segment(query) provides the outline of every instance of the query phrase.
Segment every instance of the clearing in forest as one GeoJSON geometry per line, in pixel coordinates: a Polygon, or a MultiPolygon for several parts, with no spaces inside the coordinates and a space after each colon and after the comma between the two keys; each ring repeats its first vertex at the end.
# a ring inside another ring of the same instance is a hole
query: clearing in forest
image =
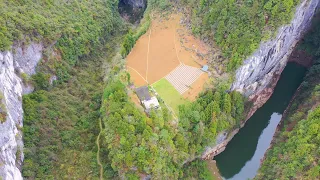
{"type": "Polygon", "coordinates": [[[136,86],[148,85],[152,85],[166,103],[171,105],[172,108],[176,109],[176,104],[181,103],[180,99],[186,98],[193,101],[198,93],[202,91],[202,87],[208,79],[208,74],[201,71],[200,69],[203,65],[207,64],[207,60],[203,58],[202,54],[208,53],[208,48],[198,39],[191,35],[185,26],[181,25],[182,17],[180,14],[173,14],[162,18],[161,15],[152,18],[151,26],[147,32],[147,33],[141,36],[130,53],[127,57],[127,69],[131,76],[132,80],[136,86]],[[168,92],[163,92],[161,91],[172,90],[172,87],[176,92],[177,97],[175,103],[167,96],[168,92]]]}
{"type": "Polygon", "coordinates": [[[164,78],[159,81],[155,83],[152,85],[154,89],[156,89],[157,92],[160,96],[166,103],[168,105],[173,109],[173,111],[177,113],[178,111],[178,107],[179,105],[187,103],[188,101],[180,95],[178,91],[170,84],[171,83],[164,78]]]}

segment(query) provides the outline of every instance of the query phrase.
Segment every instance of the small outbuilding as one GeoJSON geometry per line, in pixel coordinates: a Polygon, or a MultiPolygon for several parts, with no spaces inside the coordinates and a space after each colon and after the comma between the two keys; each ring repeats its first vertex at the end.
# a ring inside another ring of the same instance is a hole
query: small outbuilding
{"type": "Polygon", "coordinates": [[[209,67],[207,66],[209,65],[204,65],[201,69],[202,71],[207,72],[208,72],[209,67]]]}
{"type": "Polygon", "coordinates": [[[149,90],[147,86],[143,86],[136,89],[136,93],[141,103],[145,109],[145,110],[148,114],[152,108],[156,109],[160,108],[160,105],[156,97],[154,96],[151,97],[149,90]]]}

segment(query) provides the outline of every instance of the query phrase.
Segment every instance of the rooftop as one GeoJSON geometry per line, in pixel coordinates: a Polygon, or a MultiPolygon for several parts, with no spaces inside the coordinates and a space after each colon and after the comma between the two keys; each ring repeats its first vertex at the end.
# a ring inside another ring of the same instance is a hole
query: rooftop
{"type": "Polygon", "coordinates": [[[147,110],[152,108],[152,107],[156,108],[156,109],[160,106],[158,101],[156,97],[153,97],[149,100],[147,100],[142,102],[147,110]]]}
{"type": "Polygon", "coordinates": [[[139,97],[140,101],[144,101],[145,100],[147,101],[151,99],[151,98],[148,87],[147,86],[143,86],[138,88],[137,87],[136,92],[137,96],[139,97]]]}
{"type": "Polygon", "coordinates": [[[207,72],[209,67],[207,66],[209,65],[204,65],[201,70],[207,72]]]}

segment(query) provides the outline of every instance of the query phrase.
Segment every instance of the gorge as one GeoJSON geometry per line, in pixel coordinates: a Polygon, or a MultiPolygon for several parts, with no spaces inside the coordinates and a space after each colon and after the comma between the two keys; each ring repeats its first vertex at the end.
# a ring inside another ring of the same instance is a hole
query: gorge
{"type": "Polygon", "coordinates": [[[214,158],[217,162],[217,165],[222,176],[227,179],[241,180],[242,179],[251,179],[255,177],[260,166],[261,161],[270,145],[275,132],[284,112],[298,87],[302,81],[306,71],[306,68],[302,67],[295,63],[289,62],[282,73],[273,93],[268,101],[249,118],[245,125],[226,146],[226,150],[214,158]]]}
{"type": "MultiPolygon", "coordinates": [[[[0,122],[0,179],[8,180],[15,179],[22,179],[22,165],[24,158],[22,136],[23,119],[22,100],[22,95],[33,92],[33,87],[25,82],[25,78],[30,76],[36,73],[36,67],[43,57],[44,46],[40,43],[31,43],[28,45],[13,45],[10,50],[0,52],[0,93],[3,97],[2,102],[5,108],[0,110],[6,112],[6,118],[4,122],[0,122]]],[[[247,97],[253,104],[253,106],[241,125],[242,128],[248,119],[248,124],[242,129],[253,124],[249,119],[259,115],[259,109],[265,104],[272,95],[277,82],[282,84],[282,80],[278,81],[282,72],[287,65],[288,58],[292,52],[297,43],[302,37],[304,33],[310,26],[311,21],[313,17],[320,5],[319,0],[302,0],[298,6],[290,24],[285,25],[278,29],[276,36],[265,42],[262,42],[258,50],[244,61],[243,65],[236,71],[236,75],[233,83],[230,89],[240,92],[247,97]]],[[[235,134],[239,132],[239,128],[232,132],[224,132],[220,134],[215,147],[208,147],[205,152],[201,155],[201,159],[211,159],[223,151],[231,139],[235,136],[234,140],[238,139],[235,134]]],[[[135,8],[146,8],[147,1],[143,0],[121,0],[122,3],[129,5],[135,8]]],[[[88,53],[88,49],[83,49],[71,51],[77,55],[80,53],[88,53]]],[[[220,164],[218,159],[218,165],[224,172],[223,164],[220,164]]],[[[106,160],[107,158],[107,151],[103,151],[106,160]]],[[[259,124],[259,126],[264,127],[266,122],[259,124]]],[[[118,66],[112,66],[113,70],[119,68],[118,66]]],[[[97,93],[98,99],[101,98],[101,94],[97,93]]],[[[77,47],[77,43],[69,43],[77,47]]],[[[101,31],[110,32],[102,28],[101,31]]],[[[95,82],[103,81],[99,78],[95,82]]],[[[228,172],[222,174],[227,177],[228,172]]],[[[85,68],[88,66],[84,65],[80,68],[85,68]]],[[[92,38],[94,42],[98,38],[92,38]]],[[[81,40],[79,44],[85,44],[81,40]]],[[[88,103],[90,107],[95,105],[88,103]]],[[[85,93],[87,90],[80,89],[85,93]]],[[[239,135],[245,134],[240,131],[239,135]]],[[[75,37],[82,37],[76,34],[75,37]]],[[[234,142],[228,145],[233,146],[234,142]]],[[[79,26],[74,28],[78,30],[79,26]]],[[[67,48],[70,45],[66,43],[67,48]]],[[[229,150],[224,153],[228,154],[229,150]]],[[[60,41],[60,45],[64,43],[60,41]]],[[[290,71],[294,71],[293,67],[290,71]]],[[[60,120],[55,118],[57,122],[60,120]]],[[[84,129],[82,133],[86,133],[84,129]]],[[[293,89],[297,86],[294,85],[293,89]]]]}
{"type": "MultiPolygon", "coordinates": [[[[249,98],[249,101],[253,102],[253,106],[248,113],[245,121],[249,119],[255,112],[258,109],[270,98],[282,72],[286,65],[289,57],[292,51],[298,42],[311,25],[311,21],[320,5],[319,0],[304,0],[297,8],[293,19],[290,24],[279,28],[277,36],[273,39],[269,41],[261,43],[260,47],[254,54],[244,61],[243,65],[237,70],[235,80],[231,87],[231,90],[235,90],[240,92],[249,98]]],[[[222,152],[227,144],[239,130],[239,128],[230,134],[220,136],[216,146],[212,148],[208,148],[202,155],[202,159],[211,159],[218,154],[222,152]],[[222,141],[221,136],[226,139],[222,141]]],[[[245,122],[240,126],[243,127],[245,122]]]]}

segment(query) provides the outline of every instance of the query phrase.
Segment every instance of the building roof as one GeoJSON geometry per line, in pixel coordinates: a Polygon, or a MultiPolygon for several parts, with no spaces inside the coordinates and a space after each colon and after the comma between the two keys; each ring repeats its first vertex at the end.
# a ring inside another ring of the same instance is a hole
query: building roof
{"type": "Polygon", "coordinates": [[[153,108],[151,107],[158,108],[159,107],[159,103],[156,97],[151,97],[151,99],[150,100],[146,100],[142,101],[143,104],[147,110],[153,108]]]}
{"type": "Polygon", "coordinates": [[[140,101],[144,101],[145,100],[147,101],[151,99],[151,98],[148,87],[147,86],[143,86],[138,88],[137,87],[136,92],[137,96],[139,97],[140,101]]]}
{"type": "Polygon", "coordinates": [[[204,65],[201,70],[204,71],[208,71],[208,65],[204,65]]]}

